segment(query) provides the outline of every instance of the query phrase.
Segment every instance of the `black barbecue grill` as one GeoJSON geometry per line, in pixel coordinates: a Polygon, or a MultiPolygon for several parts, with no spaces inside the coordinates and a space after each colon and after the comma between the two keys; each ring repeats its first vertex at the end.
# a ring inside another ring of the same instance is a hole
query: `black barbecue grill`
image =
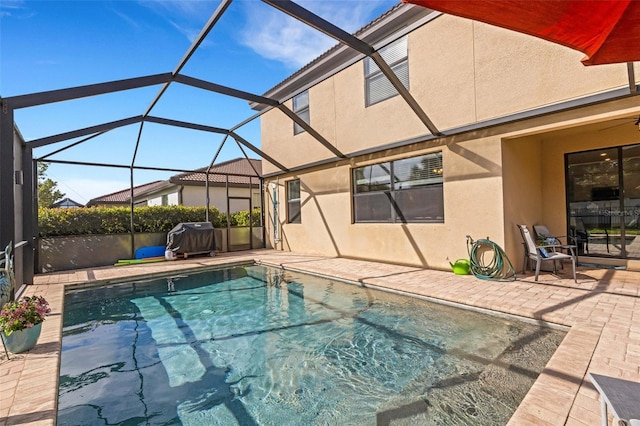
{"type": "Polygon", "coordinates": [[[214,256],[216,246],[214,228],[210,222],[195,222],[191,223],[180,223],[167,233],[167,243],[165,257],[170,256],[172,252],[174,257],[179,254],[186,258],[190,255],[207,254],[214,256]]]}

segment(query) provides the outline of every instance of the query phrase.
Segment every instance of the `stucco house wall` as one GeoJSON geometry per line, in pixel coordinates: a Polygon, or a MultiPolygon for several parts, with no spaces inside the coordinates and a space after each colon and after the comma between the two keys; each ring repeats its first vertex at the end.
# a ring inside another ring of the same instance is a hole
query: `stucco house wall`
{"type": "MultiPolygon", "coordinates": [[[[542,223],[563,232],[566,225],[566,209],[563,154],[610,145],[615,146],[640,142],[637,129],[615,129],[605,135],[599,130],[601,123],[629,113],[640,113],[638,97],[569,108],[565,111],[544,114],[438,139],[429,138],[429,132],[399,95],[365,108],[364,61],[359,61],[309,89],[310,125],[340,150],[354,158],[333,161],[324,166],[299,167],[313,162],[334,158],[333,154],[305,132],[294,136],[291,120],[275,109],[261,116],[263,150],[289,168],[298,168],[295,174],[283,173],[266,161],[263,168],[268,181],[278,182],[278,239],[274,242],[272,226],[268,228],[270,243],[279,249],[376,260],[448,269],[447,258],[467,257],[466,234],[476,239],[488,237],[503,247],[518,270],[522,265],[522,240],[515,225],[542,223]],[[352,223],[351,169],[364,165],[439,151],[443,154],[445,223],[374,224],[352,223]],[[301,180],[301,224],[286,224],[286,180],[301,180]]],[[[433,122],[443,131],[630,87],[626,64],[585,67],[580,61],[581,53],[535,38],[460,18],[442,15],[408,34],[408,52],[410,91],[433,122]]],[[[273,199],[265,203],[268,218],[273,214],[273,199]]],[[[635,63],[636,84],[640,82],[640,64],[635,63]]]]}
{"type": "MultiPolygon", "coordinates": [[[[163,196],[167,197],[167,205],[180,205],[193,207],[204,206],[206,203],[206,190],[204,186],[181,186],[175,185],[161,192],[148,195],[146,202],[148,206],[159,206],[163,205],[163,196]]],[[[209,188],[210,205],[216,208],[223,213],[227,211],[227,193],[225,187],[213,186],[209,188]]],[[[229,187],[229,198],[248,198],[252,197],[252,206],[256,208],[260,206],[260,190],[256,187],[250,191],[249,188],[233,187],[229,187]]],[[[230,213],[248,209],[248,204],[238,202],[232,199],[230,202],[230,213]]]]}
{"type": "MultiPolygon", "coordinates": [[[[627,86],[628,81],[626,64],[618,64],[586,67],[580,63],[581,53],[532,37],[453,16],[443,15],[408,34],[410,92],[437,126],[444,130],[627,86]]],[[[364,64],[360,61],[332,77],[309,89],[311,125],[343,153],[350,153],[424,135],[428,131],[399,95],[365,108],[364,64]]],[[[300,164],[300,151],[304,150],[304,161],[308,163],[332,157],[332,153],[306,133],[294,135],[292,121],[276,109],[262,115],[262,149],[275,155],[279,162],[290,168],[300,164]]],[[[265,161],[263,172],[267,174],[279,171],[276,167],[265,161]]],[[[640,76],[640,65],[636,64],[636,76],[640,76]]],[[[289,100],[286,106],[293,108],[289,100]]]]}
{"type": "MultiPolygon", "coordinates": [[[[187,206],[204,206],[206,203],[206,191],[204,186],[184,186],[182,190],[182,205],[187,206]]],[[[222,187],[209,187],[210,205],[216,207],[220,212],[227,213],[227,195],[226,188],[222,187]]],[[[253,188],[250,192],[249,188],[229,187],[229,198],[248,198],[253,196],[253,207],[260,207],[260,192],[259,188],[253,188]],[[255,202],[257,198],[257,205],[255,202]]],[[[246,210],[249,206],[240,206],[236,203],[230,202],[230,213],[234,213],[241,210],[246,210]]]]}

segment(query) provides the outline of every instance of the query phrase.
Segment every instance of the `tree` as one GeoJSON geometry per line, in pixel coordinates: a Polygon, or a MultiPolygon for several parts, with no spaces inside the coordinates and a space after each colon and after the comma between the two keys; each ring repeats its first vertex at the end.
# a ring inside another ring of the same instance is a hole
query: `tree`
{"type": "Polygon", "coordinates": [[[47,177],[46,176],[46,172],[50,164],[39,162],[37,167],[38,183],[38,204],[42,207],[50,207],[55,202],[59,200],[66,195],[57,189],[57,182],[47,177]]]}

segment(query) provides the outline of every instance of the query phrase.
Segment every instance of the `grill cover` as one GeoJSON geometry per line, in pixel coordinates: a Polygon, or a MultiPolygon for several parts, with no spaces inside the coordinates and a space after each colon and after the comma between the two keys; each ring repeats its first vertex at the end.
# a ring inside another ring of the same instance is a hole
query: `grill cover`
{"type": "Polygon", "coordinates": [[[197,222],[193,223],[180,223],[167,233],[167,245],[166,249],[176,253],[184,254],[187,253],[196,253],[213,252],[216,246],[215,241],[214,226],[209,222],[197,222]]]}

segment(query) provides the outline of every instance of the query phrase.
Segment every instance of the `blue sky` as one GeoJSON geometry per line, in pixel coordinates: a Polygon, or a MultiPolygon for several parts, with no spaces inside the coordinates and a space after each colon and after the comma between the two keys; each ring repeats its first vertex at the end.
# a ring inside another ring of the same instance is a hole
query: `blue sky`
{"type": "MultiPolygon", "coordinates": [[[[1,0],[0,5],[0,96],[7,97],[173,71],[218,5],[218,1],[145,0],[77,1],[47,1],[1,0]]],[[[256,0],[235,0],[182,71],[186,75],[254,93],[261,94],[334,45],[335,41],[256,0]]],[[[18,110],[14,117],[26,141],[143,114],[159,91],[160,85],[135,90],[18,110]]],[[[144,127],[135,165],[144,166],[191,169],[208,165],[223,139],[219,135],[147,123],[144,127]]],[[[247,102],[173,83],[150,115],[225,128],[232,127],[254,114],[247,102]]],[[[129,170],[125,169],[52,164],[47,173],[68,197],[84,204],[92,198],[129,187],[129,170]]],[[[140,125],[133,125],[117,129],[51,157],[55,159],[127,165],[131,162],[140,125]]],[[[354,32],[396,4],[398,0],[307,0],[299,4],[349,32],[354,32]]],[[[136,185],[167,178],[176,173],[136,171],[133,178],[136,185]]],[[[238,134],[260,147],[259,119],[240,129],[238,134]]],[[[230,138],[225,144],[218,161],[243,156],[230,138]]],[[[34,156],[40,157],[72,143],[78,139],[35,149],[34,156]]]]}

